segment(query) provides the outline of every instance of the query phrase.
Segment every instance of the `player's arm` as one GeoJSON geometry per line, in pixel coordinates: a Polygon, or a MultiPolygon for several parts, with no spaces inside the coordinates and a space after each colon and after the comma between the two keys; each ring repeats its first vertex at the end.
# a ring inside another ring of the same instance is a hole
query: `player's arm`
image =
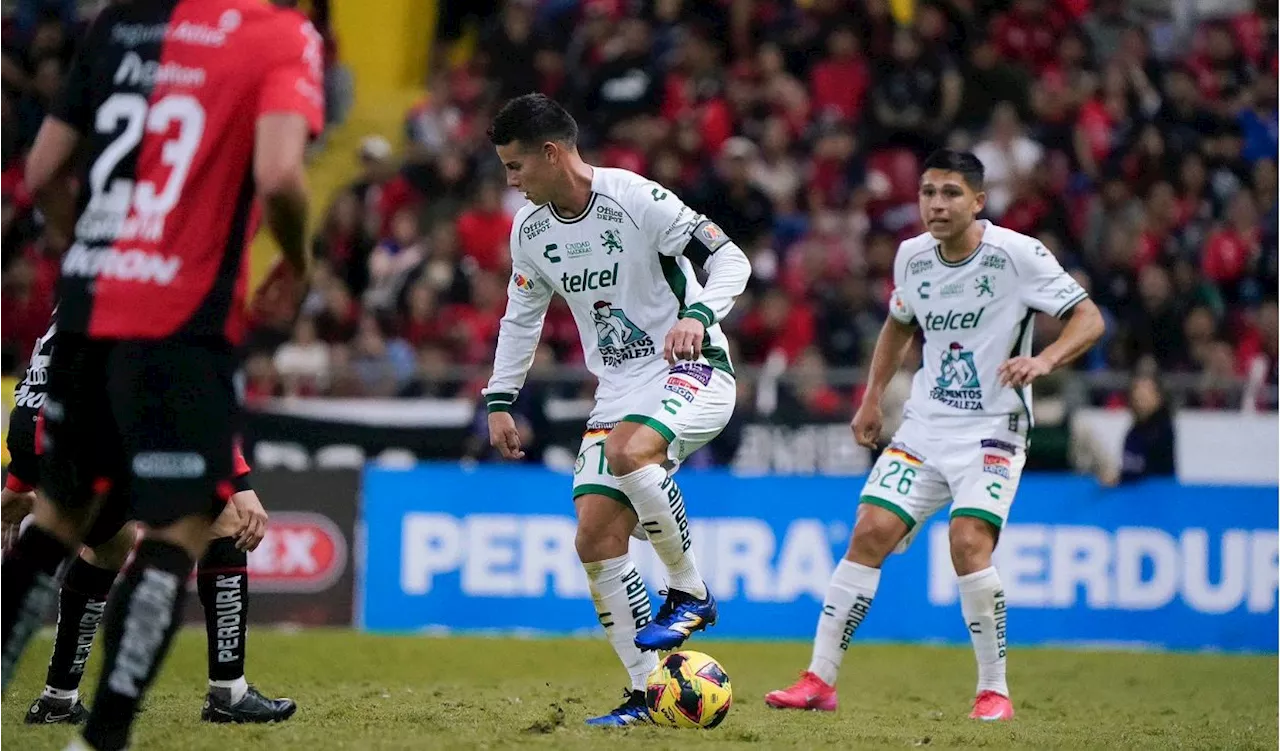
{"type": "Polygon", "coordinates": [[[1015,387],[1020,387],[1069,363],[1085,353],[1099,340],[1105,331],[1105,323],[1101,312],[1078,282],[1067,273],[1047,249],[1037,245],[1034,250],[1018,260],[1019,279],[1022,301],[1028,308],[1066,319],[1066,324],[1057,339],[1035,356],[1012,358],[1001,364],[998,372],[1001,383],[1015,387]]]}
{"type": "Polygon", "coordinates": [[[265,74],[258,100],[253,168],[256,186],[263,202],[264,218],[270,231],[280,245],[282,253],[297,274],[305,279],[310,269],[310,255],[307,251],[306,230],[309,201],[305,171],[305,152],[309,137],[322,131],[324,102],[322,83],[321,38],[309,22],[296,15],[282,15],[284,26],[276,53],[265,74]]]}
{"type": "Polygon", "coordinates": [[[707,282],[696,298],[685,300],[677,323],[665,338],[664,351],[666,359],[673,363],[681,359],[695,359],[700,356],[705,330],[726,316],[746,287],[751,274],[751,265],[744,252],[711,220],[688,207],[674,194],[655,183],[644,183],[632,192],[631,203],[636,205],[641,227],[659,253],[667,257],[684,256],[707,271],[707,282]]]}
{"type": "Polygon", "coordinates": [[[882,399],[888,384],[900,368],[907,348],[911,343],[917,329],[915,314],[903,291],[906,271],[906,254],[900,249],[896,258],[894,271],[895,287],[892,293],[887,318],[878,336],[873,353],[862,401],[851,423],[856,442],[866,447],[875,448],[883,426],[882,399]]]}
{"type": "Polygon", "coordinates": [[[510,242],[513,270],[508,286],[508,300],[506,310],[500,324],[492,375],[482,394],[486,404],[491,445],[499,449],[504,458],[522,459],[519,432],[510,412],[525,381],[539,343],[546,313],[554,292],[551,286],[522,255],[519,244],[519,220],[513,224],[510,242]]]}

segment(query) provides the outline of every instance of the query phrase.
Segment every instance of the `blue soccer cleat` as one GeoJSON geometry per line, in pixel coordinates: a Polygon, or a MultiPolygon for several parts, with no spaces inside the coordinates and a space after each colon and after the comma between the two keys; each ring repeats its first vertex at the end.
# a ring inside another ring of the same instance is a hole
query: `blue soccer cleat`
{"type": "Polygon", "coordinates": [[[699,600],[680,590],[670,589],[665,592],[666,600],[653,620],[638,632],[634,641],[635,645],[643,651],[670,650],[678,648],[695,632],[703,630],[716,623],[718,612],[716,601],[709,591],[705,599],[699,600]]]}
{"type": "Polygon", "coordinates": [[[632,725],[653,723],[646,703],[645,692],[637,690],[624,691],[626,698],[621,705],[607,714],[597,717],[586,719],[586,725],[596,727],[620,727],[632,725]]]}

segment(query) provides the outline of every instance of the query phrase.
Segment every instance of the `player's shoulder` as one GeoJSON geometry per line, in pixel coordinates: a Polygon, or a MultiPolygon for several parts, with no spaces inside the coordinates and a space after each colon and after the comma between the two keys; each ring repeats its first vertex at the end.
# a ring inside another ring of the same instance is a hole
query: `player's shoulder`
{"type": "Polygon", "coordinates": [[[318,33],[307,16],[296,9],[281,7],[255,0],[221,0],[222,12],[218,21],[219,27],[236,40],[240,48],[253,50],[256,57],[269,63],[274,57],[293,57],[309,45],[315,46],[318,52],[321,41],[318,33]]]}
{"type": "Polygon", "coordinates": [[[938,241],[926,232],[900,242],[894,259],[895,267],[903,272],[913,268],[917,271],[929,270],[918,262],[914,267],[910,266],[911,262],[918,261],[927,256],[931,257],[935,254],[935,250],[938,241]]]}
{"type": "Polygon", "coordinates": [[[519,208],[513,218],[511,233],[511,252],[516,252],[526,241],[531,240],[550,229],[551,225],[551,215],[547,204],[535,204],[527,202],[519,208]]]}
{"type": "Polygon", "coordinates": [[[1003,251],[1015,260],[1030,255],[1039,255],[1038,251],[1043,250],[1043,244],[1035,238],[989,222],[981,241],[990,248],[1003,251]]]}
{"type": "Polygon", "coordinates": [[[669,190],[654,180],[629,170],[618,168],[596,167],[596,174],[593,183],[597,193],[608,197],[625,206],[630,207],[638,203],[642,205],[646,199],[650,203],[665,194],[669,194],[669,190]]]}

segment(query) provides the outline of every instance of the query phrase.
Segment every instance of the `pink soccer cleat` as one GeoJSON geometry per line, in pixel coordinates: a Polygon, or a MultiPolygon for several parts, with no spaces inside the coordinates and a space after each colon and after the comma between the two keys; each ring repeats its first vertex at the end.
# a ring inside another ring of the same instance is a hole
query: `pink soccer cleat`
{"type": "Polygon", "coordinates": [[[1004,721],[1011,720],[1014,716],[1014,711],[1010,698],[991,690],[984,690],[976,696],[974,704],[974,708],[969,717],[973,719],[984,721],[1004,721]]]}
{"type": "Polygon", "coordinates": [[[789,688],[772,691],[766,695],[765,702],[768,706],[780,709],[797,709],[827,711],[837,711],[837,692],[835,687],[826,683],[813,672],[803,671],[799,680],[789,688]]]}

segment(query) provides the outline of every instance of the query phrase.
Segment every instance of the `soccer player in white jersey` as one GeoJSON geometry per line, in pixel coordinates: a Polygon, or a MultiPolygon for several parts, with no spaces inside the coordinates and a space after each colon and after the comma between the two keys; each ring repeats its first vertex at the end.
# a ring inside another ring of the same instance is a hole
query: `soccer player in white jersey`
{"type": "Polygon", "coordinates": [[[1103,334],[1104,322],[1096,305],[1039,241],[976,218],[984,206],[983,165],[971,154],[943,150],[927,158],[919,189],[919,211],[928,232],[902,243],[896,254],[889,314],[875,346],[866,393],[851,425],[858,443],[874,448],[882,426],[881,396],[918,329],[923,333],[922,367],[915,375],[901,426],[865,481],[850,546],[833,574],[819,618],[811,664],[794,686],[767,694],[765,703],[776,708],[836,710],[836,676],[846,649],[874,600],[882,565],[891,551],[904,551],[926,520],[950,501],[949,541],[963,615],[978,662],[977,692],[971,719],[1008,720],[1014,715],[1006,681],[1007,615],[1004,591],[991,557],[1020,481],[1032,419],[1031,383],[1085,353],[1103,334]],[[1035,356],[1031,352],[1033,315],[1038,311],[1068,320],[1059,337],[1035,356]]]}
{"type": "Polygon", "coordinates": [[[578,522],[576,548],[587,574],[597,614],[609,640],[630,675],[631,685],[623,705],[587,724],[609,726],[649,721],[644,698],[645,678],[658,662],[655,651],[678,648],[691,634],[715,623],[717,606],[697,569],[683,498],[671,475],[683,459],[718,436],[734,410],[736,388],[725,337],[718,324],[747,284],[751,267],[744,253],[711,221],[689,208],[670,190],[629,171],[589,166],[577,153],[577,123],[559,104],[540,94],[531,94],[508,101],[494,119],[489,135],[505,168],[509,185],[523,192],[530,202],[515,215],[510,242],[513,271],[491,379],[485,390],[491,443],[507,458],[521,458],[520,436],[509,412],[529,369],[549,302],[556,293],[567,301],[578,326],[588,368],[598,379],[596,399],[576,462],[573,493],[578,522]],[[654,616],[643,581],[628,553],[630,536],[641,528],[666,568],[668,585],[665,602],[654,616]],[[708,272],[705,288],[694,275],[693,262],[708,272]]]}

